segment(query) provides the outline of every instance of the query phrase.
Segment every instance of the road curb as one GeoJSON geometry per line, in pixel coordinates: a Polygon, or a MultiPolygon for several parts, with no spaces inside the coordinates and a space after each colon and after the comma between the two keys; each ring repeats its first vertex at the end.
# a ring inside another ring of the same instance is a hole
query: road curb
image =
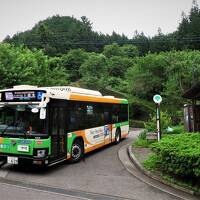
{"type": "Polygon", "coordinates": [[[194,195],[194,197],[200,195],[191,190],[183,188],[183,187],[170,183],[166,181],[165,181],[158,176],[154,174],[149,171],[148,171],[143,167],[135,156],[132,151],[132,145],[129,145],[127,148],[127,152],[130,159],[133,163],[137,169],[145,175],[152,179],[154,179],[154,180],[159,182],[167,186],[169,186],[175,189],[181,191],[179,192],[184,192],[190,194],[190,195],[194,195]]]}

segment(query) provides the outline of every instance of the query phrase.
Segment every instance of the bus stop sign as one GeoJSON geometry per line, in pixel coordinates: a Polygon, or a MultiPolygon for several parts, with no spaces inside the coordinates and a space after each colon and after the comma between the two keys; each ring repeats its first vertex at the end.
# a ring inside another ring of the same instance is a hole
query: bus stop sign
{"type": "Polygon", "coordinates": [[[159,142],[161,138],[161,132],[160,117],[160,104],[162,101],[162,97],[159,95],[157,94],[153,96],[153,100],[156,104],[156,117],[157,131],[157,138],[159,142]]]}
{"type": "Polygon", "coordinates": [[[160,104],[162,101],[162,97],[159,95],[157,94],[153,96],[153,100],[156,104],[160,104]]]}

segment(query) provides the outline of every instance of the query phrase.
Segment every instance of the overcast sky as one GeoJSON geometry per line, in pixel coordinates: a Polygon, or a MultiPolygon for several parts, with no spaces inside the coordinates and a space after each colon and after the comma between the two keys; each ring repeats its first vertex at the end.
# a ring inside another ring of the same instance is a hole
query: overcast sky
{"type": "MultiPolygon", "coordinates": [[[[51,16],[58,14],[62,16],[73,16],[79,19],[82,16],[86,16],[93,24],[93,30],[104,33],[111,34],[113,30],[118,33],[127,35],[131,39],[135,30],[142,31],[147,35],[152,36],[157,33],[158,27],[161,27],[163,33],[169,33],[175,31],[181,19],[181,14],[183,10],[187,15],[192,5],[192,0],[0,0],[0,42],[8,35],[12,36],[13,34],[30,29],[39,21],[51,16]]],[[[200,4],[200,0],[196,1],[200,4]]]]}

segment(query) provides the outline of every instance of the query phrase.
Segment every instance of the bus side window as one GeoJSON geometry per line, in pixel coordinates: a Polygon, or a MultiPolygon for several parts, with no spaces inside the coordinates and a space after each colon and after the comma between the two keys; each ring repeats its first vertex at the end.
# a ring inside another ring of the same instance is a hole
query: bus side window
{"type": "Polygon", "coordinates": [[[112,105],[110,104],[105,104],[104,107],[104,123],[107,124],[111,124],[112,122],[111,118],[112,116],[112,105]]]}
{"type": "Polygon", "coordinates": [[[69,131],[72,131],[84,129],[85,119],[84,115],[85,111],[86,110],[84,105],[81,103],[73,102],[75,103],[71,103],[69,110],[69,120],[68,127],[69,131]]]}
{"type": "Polygon", "coordinates": [[[119,118],[120,122],[128,121],[128,105],[126,104],[122,104],[121,106],[120,104],[120,109],[119,118]]]}
{"type": "Polygon", "coordinates": [[[74,131],[76,128],[76,115],[75,104],[73,103],[69,103],[68,106],[68,131],[74,131]]]}
{"type": "Polygon", "coordinates": [[[119,121],[117,113],[113,113],[112,116],[112,123],[118,123],[119,121]]]}
{"type": "Polygon", "coordinates": [[[85,125],[86,123],[86,128],[90,128],[97,127],[104,125],[105,121],[104,123],[104,117],[103,108],[101,104],[99,103],[87,103],[86,108],[86,113],[85,118],[86,122],[85,125]]]}
{"type": "Polygon", "coordinates": [[[76,121],[77,125],[78,130],[84,129],[85,125],[85,117],[84,117],[86,112],[86,108],[85,104],[81,103],[78,103],[77,106],[77,110],[76,114],[77,114],[76,116],[77,122],[76,121]]]}
{"type": "Polygon", "coordinates": [[[105,124],[109,124],[110,122],[109,118],[110,118],[109,112],[108,111],[104,111],[104,118],[105,124]]]}
{"type": "Polygon", "coordinates": [[[95,128],[96,124],[94,112],[94,106],[91,104],[87,104],[86,107],[86,111],[84,119],[85,117],[85,127],[86,129],[92,127],[90,126],[94,126],[95,128]]]}
{"type": "Polygon", "coordinates": [[[113,105],[112,108],[112,123],[118,123],[119,121],[119,105],[113,105]]]}
{"type": "Polygon", "coordinates": [[[93,115],[94,114],[93,110],[93,106],[91,105],[87,105],[86,107],[87,111],[86,109],[87,113],[87,115],[93,115]]]}

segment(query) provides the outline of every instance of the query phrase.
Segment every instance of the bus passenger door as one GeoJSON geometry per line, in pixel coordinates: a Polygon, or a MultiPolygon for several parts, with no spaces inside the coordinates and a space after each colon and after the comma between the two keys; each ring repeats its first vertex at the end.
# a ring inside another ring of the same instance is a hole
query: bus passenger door
{"type": "Polygon", "coordinates": [[[59,160],[63,158],[66,158],[67,147],[66,146],[67,142],[66,139],[67,139],[66,135],[66,131],[65,114],[64,116],[65,109],[61,107],[51,107],[50,110],[50,123],[51,141],[51,159],[54,160],[59,160]]]}

